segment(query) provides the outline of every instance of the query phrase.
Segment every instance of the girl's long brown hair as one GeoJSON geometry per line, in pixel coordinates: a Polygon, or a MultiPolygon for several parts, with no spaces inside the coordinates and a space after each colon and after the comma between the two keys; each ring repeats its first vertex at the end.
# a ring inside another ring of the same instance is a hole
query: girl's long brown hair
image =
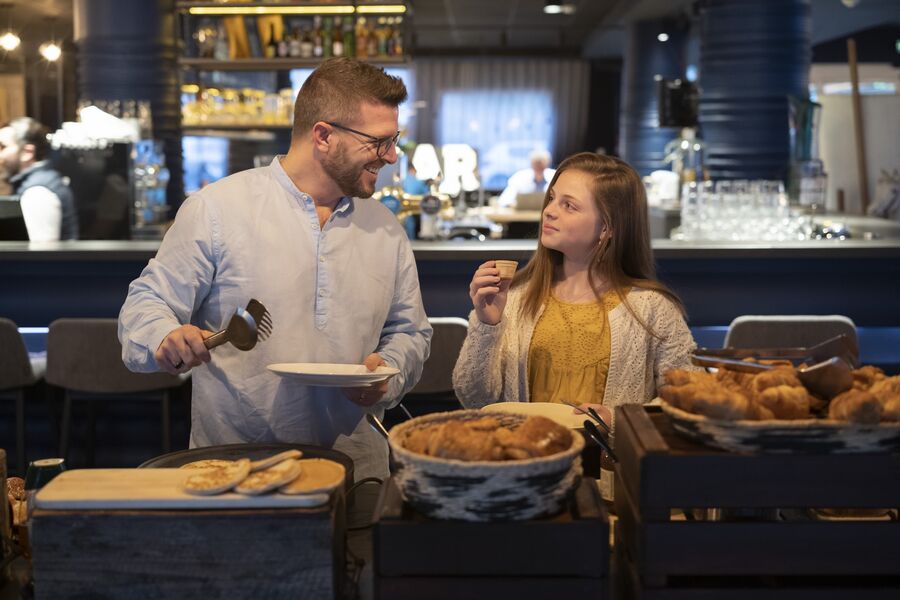
{"type": "MultiPolygon", "coordinates": [[[[543,209],[549,204],[550,193],[560,175],[567,170],[577,170],[592,177],[591,187],[601,220],[607,227],[607,233],[603,236],[592,254],[588,279],[596,294],[598,280],[607,282],[628,310],[651,335],[656,335],[634,311],[625,294],[626,289],[632,287],[659,292],[673,302],[684,315],[684,307],[677,295],[656,279],[654,262],[650,245],[645,188],[637,172],[625,162],[614,157],[585,152],[568,157],[559,165],[545,195],[543,209]]],[[[516,274],[511,287],[526,286],[520,310],[522,315],[536,318],[541,307],[550,295],[556,269],[563,263],[563,253],[544,247],[539,238],[537,249],[526,266],[516,274]]]]}

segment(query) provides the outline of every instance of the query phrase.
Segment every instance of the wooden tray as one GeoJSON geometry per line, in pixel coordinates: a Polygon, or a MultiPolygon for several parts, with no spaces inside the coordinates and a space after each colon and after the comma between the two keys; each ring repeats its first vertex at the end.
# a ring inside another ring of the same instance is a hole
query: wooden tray
{"type": "Polygon", "coordinates": [[[523,521],[477,522],[437,520],[424,517],[404,502],[393,479],[385,482],[376,511],[377,520],[373,534],[375,597],[393,600],[428,598],[432,600],[466,598],[514,598],[522,600],[577,596],[601,600],[608,595],[609,531],[608,516],[594,480],[583,479],[562,513],[553,517],[523,521]]]}
{"type": "Polygon", "coordinates": [[[778,453],[801,452],[838,453],[871,453],[900,451],[900,422],[884,422],[873,425],[867,425],[822,419],[754,421],[746,420],[733,421],[714,419],[688,412],[669,404],[663,400],[661,404],[663,412],[669,417],[676,432],[690,439],[722,449],[741,452],[765,452],[778,453]]]}
{"type": "Polygon", "coordinates": [[[616,469],[615,502],[620,525],[616,538],[617,557],[622,553],[635,572],[641,591],[633,597],[660,598],[767,598],[766,585],[781,577],[798,597],[814,597],[814,591],[841,585],[847,597],[857,597],[848,592],[868,587],[878,592],[860,597],[900,597],[900,522],[836,522],[772,519],[773,508],[830,507],[855,508],[896,508],[900,503],[900,454],[745,453],[725,452],[684,438],[675,431],[669,416],[649,407],[633,405],[618,408],[616,450],[620,459],[616,469]],[[739,517],[717,521],[699,521],[672,518],[674,509],[721,508],[739,517]]]}
{"type": "Polygon", "coordinates": [[[329,494],[293,495],[272,493],[255,496],[249,496],[232,492],[209,496],[200,496],[188,494],[180,489],[180,484],[197,471],[185,469],[85,469],[66,471],[56,477],[36,494],[36,507],[44,509],[79,509],[90,510],[113,509],[209,509],[314,507],[328,504],[329,494]]]}

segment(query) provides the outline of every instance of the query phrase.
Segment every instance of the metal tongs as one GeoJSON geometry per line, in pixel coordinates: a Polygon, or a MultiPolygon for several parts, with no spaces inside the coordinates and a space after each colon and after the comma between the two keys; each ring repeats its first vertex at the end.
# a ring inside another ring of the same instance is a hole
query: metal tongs
{"type": "Polygon", "coordinates": [[[795,364],[804,363],[810,364],[823,362],[833,357],[841,357],[853,368],[859,367],[859,349],[855,341],[845,334],[841,334],[811,347],[777,348],[698,348],[694,354],[698,356],[715,357],[740,360],[745,358],[764,359],[778,359],[789,360],[795,364]]]}
{"type": "Polygon", "coordinates": [[[272,333],[272,322],[270,314],[264,305],[255,299],[251,299],[245,309],[240,307],[237,308],[227,324],[226,328],[211,335],[204,340],[204,344],[209,350],[230,341],[237,348],[244,351],[252,349],[256,344],[258,340],[264,340],[272,333]]]}
{"type": "MultiPolygon", "coordinates": [[[[853,383],[852,367],[845,358],[837,356],[832,357],[812,365],[795,369],[799,379],[808,390],[827,399],[831,398],[851,388],[853,383]]],[[[719,367],[741,372],[757,373],[776,368],[779,365],[769,365],[728,358],[695,354],[691,357],[694,365],[710,367],[719,367]]]]}

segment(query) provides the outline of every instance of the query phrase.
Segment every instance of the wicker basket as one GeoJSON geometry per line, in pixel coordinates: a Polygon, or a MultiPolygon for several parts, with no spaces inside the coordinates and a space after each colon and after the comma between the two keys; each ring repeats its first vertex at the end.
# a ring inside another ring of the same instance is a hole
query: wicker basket
{"type": "Polygon", "coordinates": [[[662,400],[661,407],[678,433],[693,440],[729,451],[779,453],[799,452],[816,453],[880,453],[900,451],[900,422],[886,422],[870,425],[823,419],[781,420],[755,421],[749,420],[732,421],[715,419],[685,411],[662,400]]]}
{"type": "Polygon", "coordinates": [[[477,410],[461,410],[450,412],[429,414],[403,423],[392,428],[389,441],[395,465],[394,475],[404,500],[424,515],[440,519],[454,519],[470,521],[523,520],[556,513],[561,510],[568,496],[581,477],[581,453],[584,447],[583,436],[572,435],[573,443],[567,451],[540,458],[502,461],[466,461],[438,458],[412,452],[402,445],[410,432],[424,427],[451,420],[472,420],[492,416],[508,427],[516,427],[527,419],[525,415],[477,410]]]}

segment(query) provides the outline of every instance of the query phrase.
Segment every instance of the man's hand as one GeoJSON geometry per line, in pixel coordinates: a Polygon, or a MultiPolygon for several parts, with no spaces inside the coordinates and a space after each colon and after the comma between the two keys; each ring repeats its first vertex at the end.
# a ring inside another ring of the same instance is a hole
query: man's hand
{"type": "MultiPolygon", "coordinates": [[[[363,387],[349,388],[342,388],[344,395],[352,402],[360,406],[369,407],[380,401],[388,391],[388,380],[382,382],[363,387]]],[[[378,353],[373,353],[365,358],[363,363],[369,371],[373,371],[379,366],[387,364],[378,353]]]]}
{"type": "Polygon", "coordinates": [[[213,332],[201,329],[192,325],[183,325],[170,332],[160,344],[154,355],[157,364],[166,372],[174,375],[185,372],[210,360],[210,353],[203,343],[205,338],[210,336],[213,332]]]}

